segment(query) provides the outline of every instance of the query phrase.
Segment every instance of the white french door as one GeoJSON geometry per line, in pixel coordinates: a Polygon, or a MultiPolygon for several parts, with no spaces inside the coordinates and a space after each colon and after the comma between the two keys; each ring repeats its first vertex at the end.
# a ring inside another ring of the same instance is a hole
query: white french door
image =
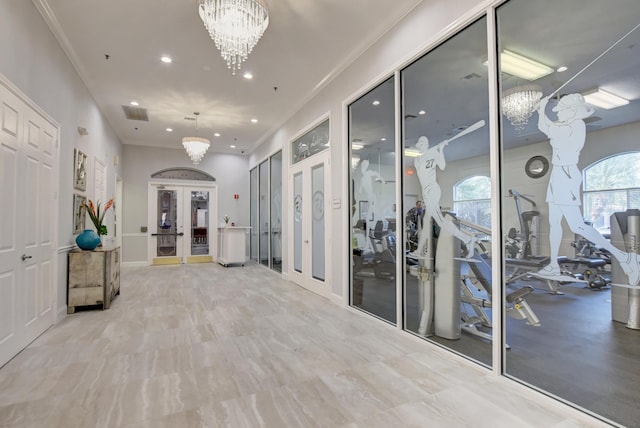
{"type": "Polygon", "coordinates": [[[55,258],[55,232],[57,225],[57,175],[58,127],[17,96],[18,92],[0,76],[0,200],[2,204],[0,211],[0,367],[8,361],[55,322],[54,302],[56,285],[55,258]]]}
{"type": "Polygon", "coordinates": [[[148,199],[149,229],[148,258],[150,264],[207,263],[216,259],[216,218],[217,194],[215,186],[191,185],[180,183],[164,183],[152,182],[149,186],[148,199]]]}
{"type": "Polygon", "coordinates": [[[328,280],[329,264],[328,250],[331,246],[330,223],[326,217],[329,213],[330,183],[329,151],[328,150],[294,164],[290,169],[289,196],[290,229],[289,234],[289,278],[296,283],[307,289],[325,297],[329,298],[331,293],[331,286],[328,280]]]}

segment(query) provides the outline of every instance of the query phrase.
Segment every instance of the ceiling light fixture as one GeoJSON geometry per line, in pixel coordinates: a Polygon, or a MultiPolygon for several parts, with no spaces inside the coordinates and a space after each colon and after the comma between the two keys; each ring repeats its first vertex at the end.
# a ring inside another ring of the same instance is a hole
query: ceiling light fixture
{"type": "MultiPolygon", "coordinates": [[[[199,137],[184,137],[182,140],[182,144],[193,163],[195,165],[199,164],[202,159],[210,146],[210,142],[208,139],[199,137]]],[[[197,119],[200,113],[194,112],[196,124],[196,131],[198,128],[197,123],[197,119]]]]}
{"type": "Polygon", "coordinates": [[[380,101],[378,100],[376,100],[372,102],[372,105],[376,106],[380,105],[380,101]]]}
{"type": "Polygon", "coordinates": [[[224,60],[232,71],[233,76],[240,67],[259,40],[268,26],[269,22],[268,11],[264,0],[200,0],[198,8],[200,17],[224,60]]]}
{"type": "Polygon", "coordinates": [[[166,131],[169,132],[173,132],[173,129],[171,128],[166,128],[166,131]]]}
{"type": "Polygon", "coordinates": [[[258,120],[254,118],[250,120],[252,121],[251,122],[255,124],[256,122],[257,124],[258,120]]]}
{"type": "Polygon", "coordinates": [[[417,150],[415,149],[405,149],[404,151],[404,155],[407,157],[418,157],[420,154],[421,153],[417,150]]]}
{"type": "Polygon", "coordinates": [[[249,72],[245,72],[243,76],[246,79],[252,79],[253,77],[253,75],[249,72]]]}
{"type": "Polygon", "coordinates": [[[130,105],[135,106],[139,106],[139,103],[136,101],[132,101],[131,100],[130,105]]]}
{"type": "Polygon", "coordinates": [[[543,94],[541,88],[536,85],[524,85],[511,88],[503,93],[502,100],[502,111],[507,117],[517,131],[522,131],[527,124],[529,118],[537,107],[543,94]]]}
{"type": "Polygon", "coordinates": [[[161,56],[161,61],[165,63],[172,63],[172,58],[171,58],[167,56],[163,56],[162,58],[161,56]]]}
{"type": "Polygon", "coordinates": [[[628,100],[598,88],[593,90],[583,93],[584,98],[586,102],[594,106],[599,107],[605,109],[611,109],[623,106],[629,104],[628,100]]]}
{"type": "Polygon", "coordinates": [[[426,113],[426,111],[424,110],[420,110],[418,114],[421,115],[427,114],[426,113]]]}
{"type": "Polygon", "coordinates": [[[351,145],[352,150],[360,150],[364,148],[364,145],[362,144],[356,143],[352,143],[352,147],[351,145]]]}
{"type": "Polygon", "coordinates": [[[218,133],[214,133],[215,138],[216,137],[220,137],[222,135],[218,133]]]}
{"type": "Polygon", "coordinates": [[[547,65],[507,50],[504,50],[500,57],[500,69],[501,71],[517,77],[531,81],[533,81],[550,74],[555,70],[547,65]]]}

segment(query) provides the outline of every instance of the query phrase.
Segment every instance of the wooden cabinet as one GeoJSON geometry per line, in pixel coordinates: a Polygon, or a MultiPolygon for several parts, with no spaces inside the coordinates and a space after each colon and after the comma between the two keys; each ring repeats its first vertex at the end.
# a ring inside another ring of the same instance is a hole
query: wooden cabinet
{"type": "Polygon", "coordinates": [[[68,256],[68,278],[67,313],[74,313],[77,306],[102,305],[102,309],[109,309],[111,302],[116,295],[120,293],[120,248],[100,248],[92,251],[76,250],[71,251],[68,256]]]}
{"type": "Polygon", "coordinates": [[[232,226],[226,227],[218,228],[219,235],[218,248],[218,262],[226,267],[231,264],[240,264],[244,265],[247,259],[246,252],[246,234],[250,227],[237,227],[232,226]]]}

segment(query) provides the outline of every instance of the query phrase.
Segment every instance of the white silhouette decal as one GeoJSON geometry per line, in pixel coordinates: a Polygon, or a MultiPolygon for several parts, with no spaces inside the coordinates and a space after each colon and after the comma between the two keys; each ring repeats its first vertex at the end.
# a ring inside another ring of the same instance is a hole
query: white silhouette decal
{"type": "MultiPolygon", "coordinates": [[[[429,139],[425,136],[420,137],[415,146],[421,154],[415,158],[414,165],[422,188],[424,212],[427,219],[431,218],[444,230],[448,232],[463,242],[467,248],[466,258],[472,258],[474,254],[475,235],[460,230],[451,219],[445,219],[440,208],[441,189],[437,181],[437,169],[444,170],[446,166],[446,161],[443,152],[448,143],[484,126],[485,122],[482,120],[475,123],[453,137],[429,148],[429,139]]],[[[423,259],[426,241],[431,232],[424,228],[420,234],[417,248],[412,255],[423,259]]]]}
{"type": "Polygon", "coordinates": [[[384,185],[385,181],[378,172],[368,169],[369,165],[369,160],[361,160],[361,170],[362,176],[360,184],[360,191],[365,194],[369,201],[368,210],[368,218],[365,219],[366,227],[367,247],[370,247],[369,239],[370,235],[371,226],[374,225],[378,217],[376,200],[376,196],[373,190],[373,181],[378,178],[384,185]]]}
{"type": "Polygon", "coordinates": [[[539,115],[538,128],[549,138],[552,149],[552,167],[548,185],[546,199],[549,210],[550,263],[537,273],[541,276],[551,278],[562,274],[557,260],[563,233],[561,222],[564,217],[572,233],[579,234],[599,247],[607,250],[617,259],[628,278],[630,285],[637,285],[640,280],[640,268],[637,254],[625,252],[615,247],[594,228],[584,222],[581,207],[581,196],[582,174],[577,165],[580,153],[586,141],[586,125],[583,119],[591,115],[594,110],[587,109],[584,98],[581,94],[570,94],[562,97],[552,111],[556,112],[558,120],[554,122],[547,117],[545,112],[549,97],[542,98],[537,110],[539,115]]]}

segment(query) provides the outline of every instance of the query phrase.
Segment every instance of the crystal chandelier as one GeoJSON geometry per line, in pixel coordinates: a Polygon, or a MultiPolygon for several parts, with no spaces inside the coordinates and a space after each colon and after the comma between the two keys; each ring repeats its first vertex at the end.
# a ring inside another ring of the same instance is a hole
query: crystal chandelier
{"type": "MultiPolygon", "coordinates": [[[[194,165],[197,165],[203,158],[205,154],[210,146],[210,142],[208,139],[199,137],[183,137],[182,142],[183,146],[194,165]]],[[[196,131],[197,129],[197,118],[199,113],[195,112],[194,114],[196,117],[196,131]]]]}
{"type": "Polygon", "coordinates": [[[269,23],[268,11],[264,0],[199,0],[199,14],[216,46],[220,51],[223,58],[234,75],[263,34],[269,23]]]}
{"type": "Polygon", "coordinates": [[[502,98],[502,111],[507,117],[517,131],[522,131],[528,123],[528,120],[536,109],[543,94],[540,87],[536,85],[524,85],[512,88],[504,92],[502,98]]]}

